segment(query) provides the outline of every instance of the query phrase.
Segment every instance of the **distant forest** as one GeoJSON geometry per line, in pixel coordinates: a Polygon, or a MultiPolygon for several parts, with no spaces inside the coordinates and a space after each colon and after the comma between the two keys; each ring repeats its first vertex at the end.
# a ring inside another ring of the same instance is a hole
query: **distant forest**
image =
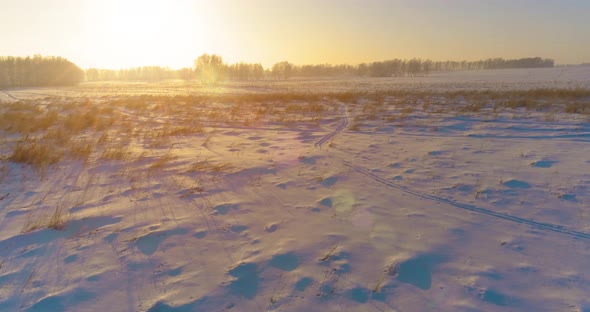
{"type": "Polygon", "coordinates": [[[203,83],[209,84],[227,80],[242,81],[269,79],[283,80],[293,77],[351,76],[382,77],[408,77],[425,76],[431,73],[436,72],[466,70],[503,69],[514,68],[541,68],[554,67],[554,60],[537,57],[508,60],[499,58],[476,61],[437,61],[417,59],[404,60],[397,59],[352,65],[345,64],[335,65],[328,64],[308,65],[294,65],[286,61],[276,63],[270,68],[265,68],[259,63],[245,63],[225,64],[220,56],[215,55],[203,54],[194,61],[194,67],[175,70],[155,66],[131,68],[119,70],[98,69],[94,68],[86,70],[86,80],[91,81],[120,80],[131,81],[157,81],[169,79],[180,79],[189,80],[198,79],[203,83]]]}
{"type": "Polygon", "coordinates": [[[137,67],[117,70],[90,68],[85,71],[66,59],[59,57],[44,57],[37,55],[30,57],[0,57],[0,88],[5,88],[31,86],[43,86],[74,85],[83,81],[159,81],[171,79],[198,80],[205,84],[213,84],[228,80],[237,81],[248,81],[266,79],[284,80],[293,77],[352,76],[379,77],[408,77],[425,76],[431,73],[449,71],[519,68],[539,68],[554,67],[554,60],[537,57],[508,60],[499,58],[476,61],[437,61],[417,59],[416,58],[407,60],[397,59],[352,65],[343,64],[339,65],[322,64],[314,65],[294,65],[286,61],[276,63],[270,68],[265,68],[259,63],[245,63],[225,64],[220,56],[213,54],[203,54],[194,61],[193,67],[174,70],[168,68],[156,66],[137,67]]]}
{"type": "Polygon", "coordinates": [[[73,63],[64,58],[58,57],[43,57],[38,55],[31,57],[20,57],[0,56],[0,88],[6,88],[30,86],[45,86],[74,85],[83,81],[85,77],[84,71],[73,63]]]}

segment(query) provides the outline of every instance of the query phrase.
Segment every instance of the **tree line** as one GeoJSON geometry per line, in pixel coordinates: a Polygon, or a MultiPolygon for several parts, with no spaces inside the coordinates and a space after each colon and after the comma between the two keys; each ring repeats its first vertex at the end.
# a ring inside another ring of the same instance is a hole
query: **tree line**
{"type": "Polygon", "coordinates": [[[204,54],[195,61],[195,73],[204,82],[212,82],[211,77],[216,81],[223,80],[227,78],[233,80],[246,80],[266,78],[281,79],[287,79],[294,76],[305,77],[334,76],[358,76],[381,77],[407,77],[424,76],[434,72],[466,70],[503,69],[512,68],[541,68],[554,67],[554,60],[537,57],[516,59],[508,59],[498,58],[476,61],[437,61],[417,59],[397,59],[352,65],[345,64],[335,65],[328,64],[308,65],[294,65],[285,61],[276,63],[269,69],[264,70],[260,64],[247,64],[241,63],[227,66],[223,64],[221,57],[204,54]],[[239,75],[235,68],[240,68],[239,75]],[[210,74],[215,71],[215,75],[210,74]]]}
{"type": "Polygon", "coordinates": [[[405,77],[424,76],[434,72],[466,70],[503,69],[514,68],[541,68],[554,67],[554,60],[536,57],[532,58],[526,58],[509,60],[498,58],[476,61],[433,61],[428,59],[424,60],[415,58],[407,60],[401,59],[395,59],[368,63],[364,63],[354,66],[343,64],[334,66],[329,64],[319,65],[312,65],[294,66],[293,71],[294,75],[310,77],[315,76],[342,76],[346,75],[353,76],[388,77],[405,77]]]}
{"type": "Polygon", "coordinates": [[[269,71],[264,69],[262,65],[258,63],[254,64],[241,62],[233,64],[225,64],[220,56],[215,55],[203,54],[194,61],[194,67],[190,68],[187,67],[176,70],[164,67],[154,66],[135,67],[117,70],[90,68],[86,70],[86,81],[158,81],[172,79],[192,80],[197,79],[206,84],[211,84],[227,80],[259,80],[269,77],[269,71]]]}
{"type": "Polygon", "coordinates": [[[85,72],[73,63],[64,58],[51,56],[45,57],[38,55],[23,57],[0,56],[0,88],[22,87],[29,86],[46,86],[69,85],[74,85],[84,80],[85,72]]]}
{"type": "Polygon", "coordinates": [[[225,64],[221,56],[213,54],[204,54],[195,59],[193,68],[184,68],[177,70],[159,67],[147,67],[113,70],[87,69],[86,74],[87,80],[91,81],[108,80],[130,80],[153,81],[168,79],[200,80],[204,84],[213,84],[223,81],[231,80],[236,81],[246,81],[266,79],[284,80],[293,77],[349,76],[386,77],[408,77],[425,76],[433,72],[516,68],[534,68],[553,67],[555,62],[551,59],[545,59],[538,57],[507,60],[498,58],[476,61],[437,61],[417,59],[395,59],[355,65],[342,64],[338,65],[325,64],[309,65],[294,65],[286,61],[278,62],[271,67],[266,69],[259,63],[245,63],[225,64]]]}
{"type": "Polygon", "coordinates": [[[477,61],[434,61],[427,59],[396,59],[351,65],[345,64],[333,65],[329,64],[295,65],[285,61],[275,63],[272,67],[266,69],[259,63],[244,63],[224,64],[222,57],[214,54],[203,54],[193,61],[193,66],[176,70],[158,66],[136,67],[118,70],[90,68],[85,71],[66,59],[59,57],[44,57],[37,55],[30,57],[0,57],[0,88],[31,86],[73,85],[83,81],[107,81],[111,80],[132,81],[159,81],[171,79],[199,80],[204,84],[214,84],[225,80],[248,81],[266,79],[284,80],[293,77],[350,76],[384,77],[407,77],[424,76],[434,72],[465,70],[500,69],[511,68],[541,68],[554,66],[554,60],[537,57],[514,59],[497,58],[477,61]]]}

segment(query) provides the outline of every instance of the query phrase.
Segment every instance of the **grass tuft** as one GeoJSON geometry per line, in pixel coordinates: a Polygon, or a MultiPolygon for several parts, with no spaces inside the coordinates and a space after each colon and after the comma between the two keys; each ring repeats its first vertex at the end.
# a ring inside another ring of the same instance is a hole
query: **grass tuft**
{"type": "Polygon", "coordinates": [[[59,150],[54,147],[47,144],[41,143],[36,140],[29,137],[30,136],[25,136],[24,138],[17,142],[13,151],[8,160],[12,162],[30,165],[38,169],[42,169],[57,163],[62,159],[63,155],[59,150]]]}

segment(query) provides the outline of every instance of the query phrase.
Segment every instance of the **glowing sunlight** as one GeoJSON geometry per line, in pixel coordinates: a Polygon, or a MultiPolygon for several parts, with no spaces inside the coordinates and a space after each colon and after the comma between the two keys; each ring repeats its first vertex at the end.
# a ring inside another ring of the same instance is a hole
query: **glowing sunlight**
{"type": "Polygon", "coordinates": [[[137,0],[123,1],[115,1],[111,0],[100,4],[100,6],[88,8],[87,31],[93,34],[104,43],[99,51],[86,51],[89,55],[101,54],[106,61],[107,66],[112,68],[137,64],[167,64],[173,67],[179,67],[190,64],[190,60],[194,58],[195,50],[201,50],[200,44],[206,41],[210,35],[206,33],[207,25],[207,20],[199,14],[199,8],[190,1],[182,0],[158,1],[141,1],[137,0]]]}

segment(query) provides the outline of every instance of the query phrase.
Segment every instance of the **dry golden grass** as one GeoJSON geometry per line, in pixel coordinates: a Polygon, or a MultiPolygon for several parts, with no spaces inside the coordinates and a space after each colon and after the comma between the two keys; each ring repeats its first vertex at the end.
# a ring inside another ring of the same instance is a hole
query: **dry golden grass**
{"type": "Polygon", "coordinates": [[[153,171],[154,170],[161,170],[171,161],[178,157],[176,156],[169,151],[167,153],[158,158],[153,162],[149,165],[149,170],[153,171]]]}
{"type": "Polygon", "coordinates": [[[47,142],[51,142],[53,145],[57,147],[62,146],[66,146],[69,144],[73,137],[72,133],[71,133],[64,129],[60,127],[55,127],[45,132],[43,136],[43,141],[47,142]]]}
{"type": "Polygon", "coordinates": [[[58,204],[51,214],[37,214],[35,216],[32,212],[28,214],[26,219],[21,230],[21,233],[29,233],[37,230],[46,228],[55,230],[60,231],[64,229],[67,222],[67,218],[63,209],[58,204]]]}
{"type": "Polygon", "coordinates": [[[130,159],[131,155],[131,154],[126,147],[122,146],[117,146],[113,147],[108,147],[104,149],[100,157],[100,159],[105,160],[114,160],[119,161],[126,160],[130,159]]]}
{"type": "Polygon", "coordinates": [[[234,166],[228,163],[213,163],[207,160],[203,160],[201,161],[196,162],[189,168],[189,172],[201,172],[216,173],[220,173],[224,172],[226,173],[232,171],[234,168],[234,166]]]}
{"type": "Polygon", "coordinates": [[[12,162],[30,165],[37,169],[43,169],[50,165],[58,163],[63,157],[63,153],[59,150],[52,146],[39,141],[28,136],[26,136],[17,142],[11,154],[7,159],[12,162]]]}
{"type": "MultiPolygon", "coordinates": [[[[342,103],[346,104],[354,117],[350,130],[360,130],[364,121],[371,120],[401,123],[407,118],[420,111],[429,114],[449,114],[482,113],[499,114],[533,110],[543,113],[547,120],[553,120],[558,113],[577,114],[590,114],[590,90],[576,89],[536,89],[521,91],[457,91],[449,92],[404,90],[321,93],[287,92],[248,94],[231,94],[215,93],[181,96],[110,96],[92,98],[52,98],[5,103],[0,108],[0,131],[9,134],[21,134],[22,140],[8,139],[4,142],[10,151],[6,158],[10,161],[28,165],[40,169],[57,163],[64,159],[90,160],[128,160],[131,156],[128,146],[133,143],[148,148],[169,146],[176,136],[188,137],[199,135],[204,147],[209,146],[216,127],[250,127],[257,126],[296,127],[319,126],[321,121],[339,116],[342,103]]],[[[215,172],[232,170],[229,164],[214,165],[197,162],[194,169],[215,172]]],[[[164,157],[152,165],[154,169],[164,167],[168,160],[164,157]]]]}
{"type": "Polygon", "coordinates": [[[66,224],[66,220],[63,214],[63,212],[62,208],[58,205],[49,219],[46,225],[47,227],[48,228],[56,230],[62,230],[64,229],[66,224]]]}
{"type": "Polygon", "coordinates": [[[71,146],[70,152],[71,158],[82,160],[87,163],[94,149],[94,145],[90,142],[87,142],[81,141],[71,146]]]}

